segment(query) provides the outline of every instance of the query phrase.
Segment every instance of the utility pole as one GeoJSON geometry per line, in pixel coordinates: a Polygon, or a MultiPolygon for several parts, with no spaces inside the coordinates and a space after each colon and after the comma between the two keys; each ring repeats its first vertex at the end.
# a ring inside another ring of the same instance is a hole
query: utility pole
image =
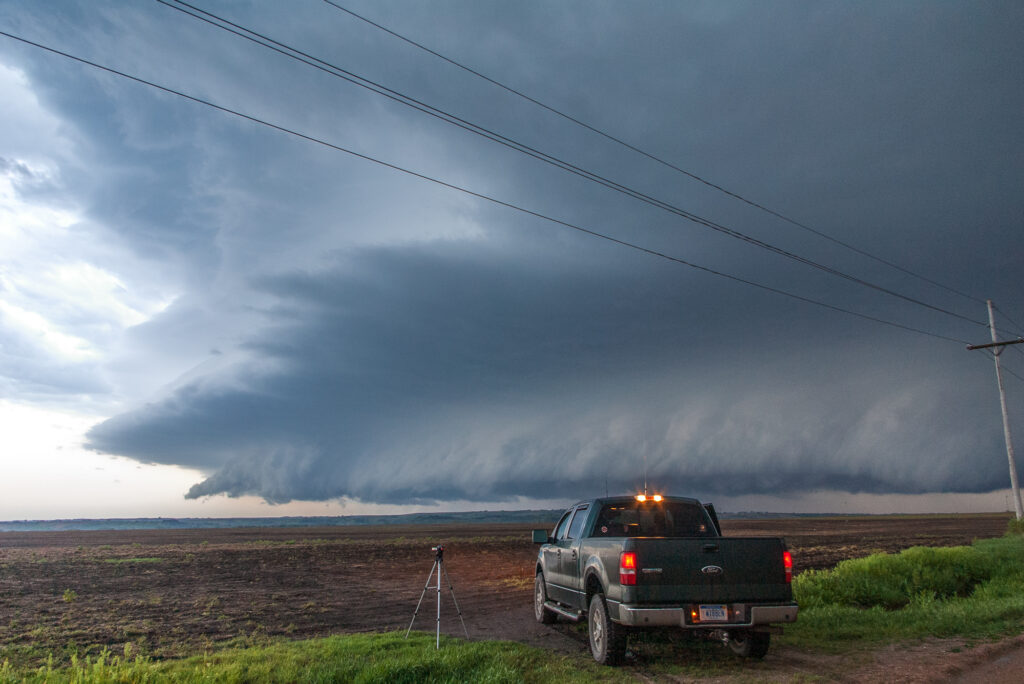
{"type": "Polygon", "coordinates": [[[1003,425],[1009,466],[1011,487],[1014,500],[1016,519],[1020,520],[1024,517],[1024,513],[1018,481],[1008,415],[1000,362],[1000,356],[1006,345],[1024,343],[1024,338],[1002,342],[998,342],[994,320],[994,308],[992,300],[987,300],[987,304],[991,338],[992,342],[988,344],[976,345],[968,345],[967,350],[992,348],[995,365],[1002,412],[1003,425]]]}

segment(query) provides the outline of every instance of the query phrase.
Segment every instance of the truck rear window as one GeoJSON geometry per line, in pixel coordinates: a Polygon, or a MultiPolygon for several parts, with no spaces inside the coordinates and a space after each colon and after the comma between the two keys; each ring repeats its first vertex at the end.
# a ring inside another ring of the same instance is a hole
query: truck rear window
{"type": "Polygon", "coordinates": [[[604,537],[624,537],[629,536],[652,537],[716,537],[717,533],[704,508],[698,505],[681,502],[648,502],[642,503],[633,501],[628,503],[606,504],[601,510],[593,531],[593,536],[604,537]]]}

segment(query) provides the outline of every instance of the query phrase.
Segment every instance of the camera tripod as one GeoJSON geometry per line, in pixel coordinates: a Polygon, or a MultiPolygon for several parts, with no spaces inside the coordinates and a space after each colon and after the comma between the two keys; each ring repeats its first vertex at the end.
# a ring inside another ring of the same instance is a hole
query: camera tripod
{"type": "Polygon", "coordinates": [[[435,648],[439,649],[440,622],[441,608],[441,580],[443,574],[451,593],[452,599],[467,638],[469,638],[468,632],[462,614],[455,596],[452,584],[443,563],[444,545],[439,545],[430,549],[435,552],[435,560],[427,579],[408,629],[406,635],[408,637],[417,616],[424,597],[431,584],[431,580],[436,570],[437,574],[436,588],[437,596],[437,607],[435,648]]]}

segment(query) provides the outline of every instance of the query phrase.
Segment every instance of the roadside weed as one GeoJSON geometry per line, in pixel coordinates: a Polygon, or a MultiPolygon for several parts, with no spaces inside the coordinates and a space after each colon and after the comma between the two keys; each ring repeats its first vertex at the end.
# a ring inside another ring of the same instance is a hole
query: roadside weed
{"type": "Polygon", "coordinates": [[[842,562],[831,570],[805,572],[794,580],[794,596],[801,606],[798,622],[786,627],[783,643],[831,651],[846,650],[857,645],[926,637],[943,637],[993,638],[1021,632],[1024,627],[1024,538],[1013,534],[1000,538],[976,541],[972,546],[940,549],[917,547],[895,554],[881,554],[842,562]]]}

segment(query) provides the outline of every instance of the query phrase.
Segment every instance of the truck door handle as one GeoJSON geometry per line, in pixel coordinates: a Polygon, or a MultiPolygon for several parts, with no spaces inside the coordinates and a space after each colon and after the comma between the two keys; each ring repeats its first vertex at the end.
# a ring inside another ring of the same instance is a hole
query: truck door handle
{"type": "Polygon", "coordinates": [[[557,555],[560,559],[561,553],[561,549],[558,549],[557,551],[557,555]]]}
{"type": "Polygon", "coordinates": [[[573,549],[572,552],[572,560],[574,560],[575,561],[577,557],[577,553],[575,549],[573,549]]]}
{"type": "Polygon", "coordinates": [[[702,548],[705,553],[709,553],[718,552],[719,548],[718,544],[704,544],[702,548]]]}

